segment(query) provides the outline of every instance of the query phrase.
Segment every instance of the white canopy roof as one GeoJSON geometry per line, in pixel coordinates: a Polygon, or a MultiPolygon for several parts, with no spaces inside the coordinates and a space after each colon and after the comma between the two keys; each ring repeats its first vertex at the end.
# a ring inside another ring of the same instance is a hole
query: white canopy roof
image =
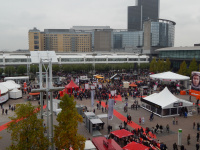
{"type": "Polygon", "coordinates": [[[104,123],[99,119],[91,119],[89,120],[93,123],[91,124],[97,124],[104,123]]]}
{"type": "Polygon", "coordinates": [[[144,98],[144,100],[146,100],[150,102],[158,105],[162,107],[162,109],[172,108],[174,107],[174,103],[178,103],[182,102],[184,107],[187,106],[185,107],[189,106],[193,106],[193,103],[189,102],[185,100],[180,99],[176,97],[169,91],[167,87],[166,87],[159,93],[155,93],[151,95],[144,98]]]}
{"type": "Polygon", "coordinates": [[[186,76],[185,76],[178,74],[168,71],[169,72],[165,72],[151,75],[150,76],[151,79],[157,79],[170,81],[183,80],[190,80],[190,77],[186,76]]]}
{"type": "Polygon", "coordinates": [[[17,88],[15,88],[9,92],[12,93],[13,91],[13,93],[21,91],[22,90],[18,90],[17,88]]]}
{"type": "Polygon", "coordinates": [[[85,142],[85,146],[84,150],[96,150],[96,148],[92,142],[91,140],[86,140],[85,142]]]}
{"type": "Polygon", "coordinates": [[[0,84],[4,86],[9,90],[15,89],[16,88],[20,88],[20,85],[15,83],[12,82],[14,81],[6,81],[8,82],[4,82],[0,83],[0,84]]]}
{"type": "Polygon", "coordinates": [[[7,93],[8,91],[8,89],[4,86],[1,84],[0,85],[1,94],[7,93]]]}

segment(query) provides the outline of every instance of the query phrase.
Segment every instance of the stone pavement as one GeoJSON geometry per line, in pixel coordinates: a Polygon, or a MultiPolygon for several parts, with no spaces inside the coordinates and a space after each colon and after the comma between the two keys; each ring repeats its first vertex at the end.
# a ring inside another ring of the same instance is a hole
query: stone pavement
{"type": "MultiPolygon", "coordinates": [[[[145,124],[140,126],[144,127],[155,127],[158,122],[159,126],[161,123],[164,127],[164,133],[159,133],[156,135],[158,140],[167,144],[169,150],[173,150],[172,145],[175,141],[177,144],[178,134],[178,129],[182,129],[183,130],[182,137],[182,143],[185,147],[188,150],[195,150],[196,138],[197,130],[192,128],[193,122],[200,122],[200,118],[199,115],[195,114],[194,115],[187,118],[179,117],[178,118],[178,125],[173,125],[172,122],[172,117],[162,118],[155,115],[154,116],[154,120],[150,122],[149,120],[150,112],[147,111],[141,108],[137,110],[133,110],[129,109],[127,113],[124,112],[123,107],[125,102],[123,97],[123,102],[117,101],[117,102],[114,108],[116,110],[125,116],[126,116],[129,112],[132,117],[132,121],[133,121],[138,124],[139,124],[139,118],[144,116],[145,120],[145,124]],[[191,143],[188,147],[187,142],[187,135],[190,134],[191,138],[191,143]],[[170,127],[170,133],[166,133],[165,127],[168,123],[170,127]]],[[[2,136],[2,139],[0,141],[0,150],[5,150],[11,143],[10,137],[10,133],[7,132],[7,130],[4,130],[0,132],[0,136],[2,136]]],[[[78,133],[82,134],[87,140],[88,138],[92,139],[92,137],[88,131],[86,130],[85,125],[84,123],[79,123],[78,128],[78,133]]],[[[8,105],[10,104],[12,105],[20,103],[25,103],[26,101],[26,97],[28,96],[24,95],[22,99],[14,100],[10,100],[6,102],[3,106],[3,107],[8,109],[8,105]]],[[[6,115],[1,115],[0,113],[0,125],[2,125],[10,121],[9,117],[15,115],[13,114],[15,113],[10,110],[9,109],[7,117],[6,115]]],[[[118,130],[121,122],[118,118],[114,116],[113,120],[108,120],[108,124],[112,126],[113,130],[118,130]]],[[[90,99],[83,99],[82,101],[75,99],[78,105],[79,104],[86,105],[89,111],[90,110],[92,109],[90,107],[91,105],[90,99]]],[[[104,118],[101,120],[105,122],[104,129],[100,131],[103,135],[107,135],[107,118],[104,118]]],[[[188,100],[190,96],[186,95],[178,95],[178,97],[188,100]]],[[[128,102],[130,107],[134,100],[130,97],[129,98],[128,102]]],[[[37,105],[39,101],[32,101],[30,102],[34,104],[32,105],[37,105]]],[[[100,111],[96,109],[96,114],[102,114],[101,108],[100,111]]],[[[55,115],[54,118],[54,124],[57,124],[56,117],[55,115]]],[[[191,101],[196,102],[196,100],[193,96],[191,101]]],[[[129,129],[132,130],[132,128],[128,126],[129,129]]],[[[95,100],[95,107],[97,103],[95,100]]],[[[137,97],[138,101],[140,101],[139,97],[138,99],[137,97]]]]}

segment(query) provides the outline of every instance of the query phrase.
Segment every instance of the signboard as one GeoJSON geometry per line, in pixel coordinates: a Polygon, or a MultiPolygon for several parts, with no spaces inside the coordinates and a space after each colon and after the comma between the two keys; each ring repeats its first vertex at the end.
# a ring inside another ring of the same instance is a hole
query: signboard
{"type": "Polygon", "coordinates": [[[183,103],[181,102],[177,103],[175,103],[174,102],[173,107],[175,107],[183,106],[183,103]]]}
{"type": "Polygon", "coordinates": [[[191,89],[196,91],[200,91],[200,72],[193,71],[191,74],[192,78],[191,79],[191,89]]]}

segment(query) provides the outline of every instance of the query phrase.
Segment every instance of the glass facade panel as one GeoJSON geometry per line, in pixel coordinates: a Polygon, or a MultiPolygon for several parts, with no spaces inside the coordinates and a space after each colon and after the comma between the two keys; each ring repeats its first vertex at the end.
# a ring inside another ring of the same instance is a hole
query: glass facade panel
{"type": "Polygon", "coordinates": [[[12,62],[27,62],[27,59],[5,59],[5,62],[9,62],[7,63],[12,62]]]}
{"type": "Polygon", "coordinates": [[[127,58],[108,58],[108,61],[127,61],[127,58]]]}
{"type": "Polygon", "coordinates": [[[0,59],[0,62],[3,62],[3,59],[0,59]]]}
{"type": "Polygon", "coordinates": [[[61,62],[80,62],[84,61],[84,58],[61,58],[61,62]]]}
{"type": "Polygon", "coordinates": [[[129,58],[129,61],[138,61],[138,58],[129,58]]]}

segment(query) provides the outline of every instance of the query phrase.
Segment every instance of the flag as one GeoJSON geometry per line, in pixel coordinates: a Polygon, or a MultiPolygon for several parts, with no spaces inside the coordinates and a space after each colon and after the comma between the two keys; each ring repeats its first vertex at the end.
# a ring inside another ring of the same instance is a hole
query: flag
{"type": "Polygon", "coordinates": [[[111,120],[113,119],[113,111],[114,103],[114,99],[109,99],[108,102],[108,119],[111,120]]]}

